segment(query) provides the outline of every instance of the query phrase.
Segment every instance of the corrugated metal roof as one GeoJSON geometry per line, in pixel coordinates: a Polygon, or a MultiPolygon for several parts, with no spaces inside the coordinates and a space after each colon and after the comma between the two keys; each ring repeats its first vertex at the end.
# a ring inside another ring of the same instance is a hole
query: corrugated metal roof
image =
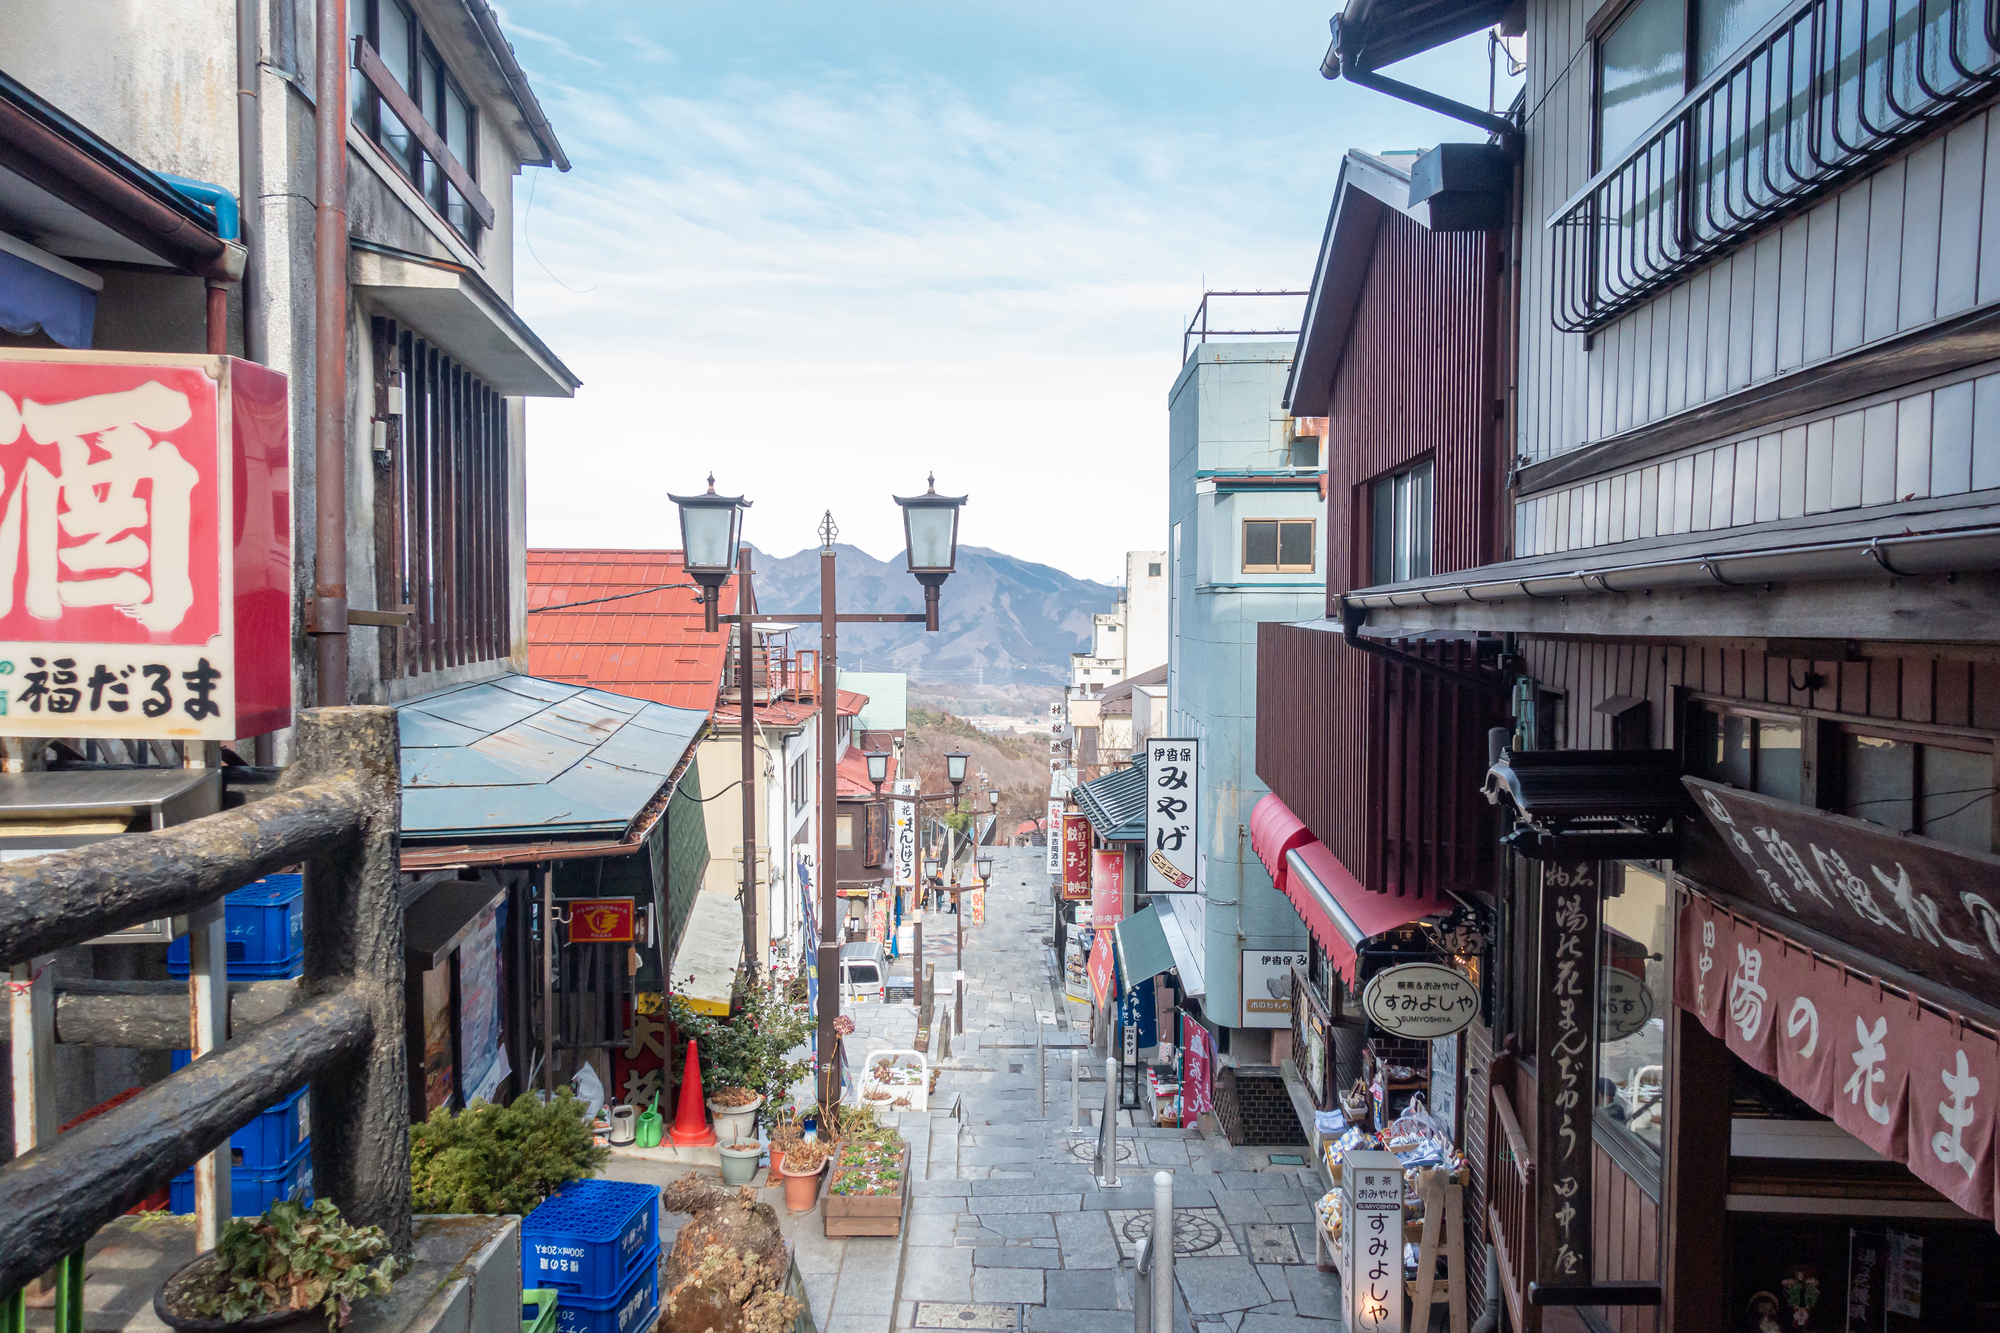
{"type": "Polygon", "coordinates": [[[707,718],[705,710],[674,707],[528,676],[510,675],[408,701],[400,706],[404,839],[499,840],[529,836],[545,841],[564,837],[621,835],[670,778],[707,718]]]}
{"type": "MultiPolygon", "coordinates": [[[[680,708],[714,710],[730,639],[726,625],[711,635],[703,630],[703,612],[678,550],[659,551],[534,549],[527,553],[529,664],[532,674],[547,681],[614,689],[627,696],[680,708]]],[[[735,612],[736,580],[731,579],[722,588],[721,614],[735,612]]]]}
{"type": "Polygon", "coordinates": [[[1075,791],[1079,804],[1098,836],[1110,841],[1144,841],[1146,826],[1146,773],[1144,751],[1135,749],[1133,764],[1077,787],[1075,791]]]}

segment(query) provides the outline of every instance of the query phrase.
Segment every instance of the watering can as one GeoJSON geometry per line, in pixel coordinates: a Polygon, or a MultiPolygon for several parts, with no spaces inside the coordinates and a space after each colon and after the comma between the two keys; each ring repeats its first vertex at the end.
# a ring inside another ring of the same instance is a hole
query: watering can
{"type": "Polygon", "coordinates": [[[638,1115],[634,1129],[636,1145],[645,1148],[657,1148],[661,1143],[663,1122],[657,1108],[659,1097],[657,1092],[648,1109],[638,1115]]]}
{"type": "Polygon", "coordinates": [[[639,1110],[634,1106],[622,1104],[611,1108],[609,1115],[609,1140],[613,1146],[628,1146],[634,1144],[639,1110]]]}

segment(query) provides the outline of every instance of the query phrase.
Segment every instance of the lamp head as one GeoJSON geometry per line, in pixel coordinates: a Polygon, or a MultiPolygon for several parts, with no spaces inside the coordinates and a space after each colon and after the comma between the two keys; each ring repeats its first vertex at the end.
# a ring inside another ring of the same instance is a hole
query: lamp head
{"type": "Polygon", "coordinates": [[[948,781],[955,789],[960,787],[966,780],[969,755],[961,751],[950,751],[945,754],[947,777],[948,781]]]}
{"type": "Polygon", "coordinates": [[[927,629],[934,632],[938,627],[937,613],[940,586],[955,569],[956,546],[959,511],[969,497],[937,495],[932,473],[925,494],[913,497],[893,497],[905,514],[906,553],[909,570],[925,588],[927,629]]]}
{"type": "Polygon", "coordinates": [[[982,881],[990,881],[992,873],[993,858],[990,852],[979,854],[976,858],[976,864],[979,876],[982,881]]]}
{"type": "Polygon", "coordinates": [[[887,752],[869,751],[865,755],[868,777],[879,793],[880,786],[887,780],[889,756],[887,752]]]}
{"type": "Polygon", "coordinates": [[[741,496],[717,495],[712,473],[705,493],[691,496],[669,495],[679,510],[684,568],[703,589],[705,629],[712,633],[718,626],[719,593],[737,559],[742,511],[751,504],[741,496]]]}

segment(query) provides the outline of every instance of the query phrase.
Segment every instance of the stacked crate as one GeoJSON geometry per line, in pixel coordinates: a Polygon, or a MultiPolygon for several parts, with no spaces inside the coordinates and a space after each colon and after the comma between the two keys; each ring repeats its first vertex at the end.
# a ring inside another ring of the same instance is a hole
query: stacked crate
{"type": "Polygon", "coordinates": [[[655,1186],[604,1180],[575,1181],[542,1202],[522,1224],[522,1280],[524,1288],[553,1288],[558,1292],[555,1333],[644,1333],[656,1319],[659,1306],[659,1189],[655,1186]]]}

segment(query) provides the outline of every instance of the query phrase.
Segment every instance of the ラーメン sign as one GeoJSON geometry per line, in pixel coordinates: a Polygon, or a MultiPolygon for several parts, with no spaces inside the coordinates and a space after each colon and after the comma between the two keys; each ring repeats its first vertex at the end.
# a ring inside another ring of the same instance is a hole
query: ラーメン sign
{"type": "Polygon", "coordinates": [[[232,357],[9,350],[0,353],[0,735],[231,741],[290,725],[291,529],[287,382],[282,374],[232,357]]]}
{"type": "Polygon", "coordinates": [[[1467,1027],[1479,1014],[1479,989],[1468,977],[1450,967],[1429,963],[1411,963],[1379,971],[1366,986],[1362,999],[1364,1012],[1375,1026],[1396,1036],[1425,1040],[1451,1035],[1467,1027]]]}

